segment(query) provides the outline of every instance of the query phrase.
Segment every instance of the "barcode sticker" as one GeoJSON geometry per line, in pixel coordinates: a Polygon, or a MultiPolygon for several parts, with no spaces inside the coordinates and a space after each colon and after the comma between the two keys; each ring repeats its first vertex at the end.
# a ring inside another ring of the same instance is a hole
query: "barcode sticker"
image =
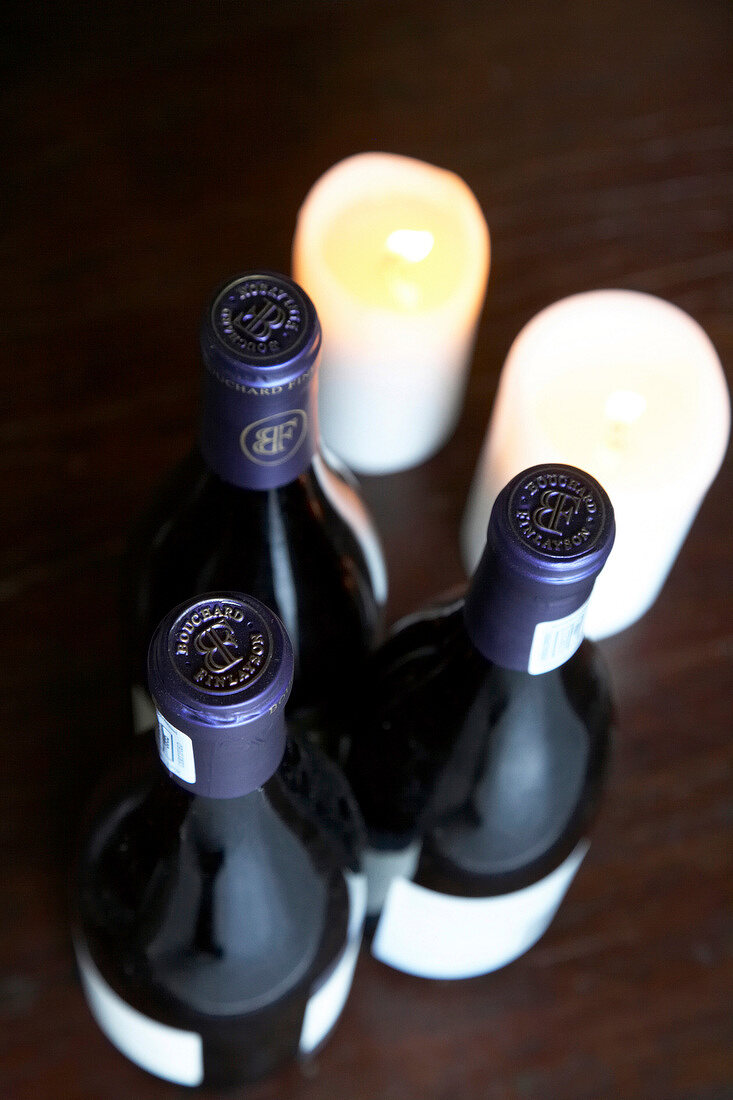
{"type": "Polygon", "coordinates": [[[170,772],[189,783],[195,783],[196,775],[193,745],[191,738],[173,726],[158,712],[158,734],[157,741],[160,758],[170,772]]]}
{"type": "Polygon", "coordinates": [[[536,624],[529,656],[528,672],[533,675],[542,674],[560,666],[579,648],[584,636],[583,626],[589,599],[580,608],[561,619],[536,624]]]}

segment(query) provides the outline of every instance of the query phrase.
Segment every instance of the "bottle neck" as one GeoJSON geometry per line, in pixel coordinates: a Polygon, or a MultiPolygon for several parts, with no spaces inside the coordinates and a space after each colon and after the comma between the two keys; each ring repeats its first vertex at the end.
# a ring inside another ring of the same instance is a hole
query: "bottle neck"
{"type": "Polygon", "coordinates": [[[227,799],[193,795],[186,811],[193,837],[199,849],[213,851],[223,851],[232,846],[241,844],[243,840],[254,844],[260,839],[262,831],[263,797],[261,787],[245,795],[227,799]]]}
{"type": "Polygon", "coordinates": [[[539,675],[561,666],[576,652],[584,637],[583,623],[595,576],[573,584],[565,584],[530,582],[515,573],[488,544],[467,591],[463,611],[465,627],[474,645],[487,659],[504,668],[539,675]]]}
{"type": "Polygon", "coordinates": [[[290,483],[309,467],[318,446],[316,368],[314,364],[300,375],[280,385],[262,386],[260,377],[254,377],[252,386],[226,378],[212,365],[206,367],[204,377],[203,407],[200,435],[201,450],[206,463],[222,480],[246,489],[267,490],[290,483]]]}
{"type": "Polygon", "coordinates": [[[223,727],[206,727],[184,718],[177,719],[175,724],[157,711],[156,744],[160,758],[171,779],[184,789],[208,800],[230,800],[246,795],[258,789],[273,775],[281,763],[286,744],[286,729],[283,707],[279,705],[268,721],[261,721],[230,729],[223,727]]]}

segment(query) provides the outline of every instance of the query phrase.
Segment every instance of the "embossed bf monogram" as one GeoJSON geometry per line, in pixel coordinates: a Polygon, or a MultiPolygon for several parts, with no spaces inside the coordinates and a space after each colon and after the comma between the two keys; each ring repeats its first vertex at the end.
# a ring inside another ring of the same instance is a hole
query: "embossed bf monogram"
{"type": "Polygon", "coordinates": [[[289,460],[296,452],[306,438],[307,416],[303,410],[291,409],[279,412],[249,424],[240,435],[240,445],[245,455],[252,461],[263,466],[276,466],[289,460]]]}
{"type": "Polygon", "coordinates": [[[295,418],[286,421],[259,428],[255,434],[255,441],[252,446],[252,451],[257,455],[270,457],[286,451],[286,443],[292,440],[294,434],[299,425],[299,421],[295,418]]]}
{"type": "Polygon", "coordinates": [[[581,502],[581,498],[556,489],[547,489],[542,493],[539,506],[532,512],[532,520],[536,528],[551,534],[559,536],[563,533],[559,526],[561,522],[566,528],[574,514],[578,512],[581,502]]]}
{"type": "Polygon", "coordinates": [[[232,630],[224,622],[213,624],[200,632],[195,638],[194,645],[198,652],[204,656],[204,667],[213,674],[220,674],[228,671],[243,661],[243,656],[234,656],[238,648],[237,641],[232,630]]]}
{"type": "Polygon", "coordinates": [[[285,310],[279,304],[269,301],[259,302],[255,301],[249,306],[243,309],[232,321],[233,326],[244,335],[259,342],[264,342],[271,338],[273,334],[283,327],[287,317],[285,310]]]}

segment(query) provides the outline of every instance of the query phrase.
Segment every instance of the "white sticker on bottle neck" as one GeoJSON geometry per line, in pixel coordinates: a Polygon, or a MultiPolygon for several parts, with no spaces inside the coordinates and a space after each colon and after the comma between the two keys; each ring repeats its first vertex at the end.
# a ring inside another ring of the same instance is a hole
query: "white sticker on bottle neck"
{"type": "Polygon", "coordinates": [[[116,1048],[132,1061],[152,1074],[181,1085],[196,1086],[201,1084],[204,1076],[202,1039],[199,1034],[163,1024],[141,1013],[127,1004],[107,983],[95,965],[85,945],[76,939],[74,944],[80,975],[89,1007],[99,1027],[116,1048]]]}
{"type": "Polygon", "coordinates": [[[528,672],[533,675],[543,674],[564,664],[579,647],[584,637],[583,624],[590,599],[569,615],[557,620],[536,623],[528,663],[528,672]]]}
{"type": "Polygon", "coordinates": [[[489,898],[460,897],[438,893],[399,877],[391,884],[372,944],[372,954],[381,961],[399,970],[421,977],[440,979],[468,978],[493,971],[513,961],[537,942],[549,926],[589,846],[587,841],[581,841],[567,859],[548,876],[521,890],[489,898]]]}
{"type": "Polygon", "coordinates": [[[331,973],[312,995],[307,1004],[300,1037],[299,1049],[302,1054],[310,1053],[321,1045],[335,1025],[345,1005],[351,986],[362,937],[367,895],[366,875],[347,872],[345,877],[349,896],[349,914],[346,944],[331,973]]]}
{"type": "Polygon", "coordinates": [[[159,754],[162,761],[171,773],[189,783],[196,783],[196,774],[193,743],[190,737],[173,726],[158,712],[157,715],[158,727],[156,740],[159,754]]]}

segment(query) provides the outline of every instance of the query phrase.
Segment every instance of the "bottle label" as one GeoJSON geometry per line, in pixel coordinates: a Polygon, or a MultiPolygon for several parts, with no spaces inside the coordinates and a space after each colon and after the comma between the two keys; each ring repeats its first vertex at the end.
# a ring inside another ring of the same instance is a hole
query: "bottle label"
{"type": "Polygon", "coordinates": [[[159,712],[157,718],[157,745],[159,754],[163,763],[172,774],[191,784],[196,782],[196,771],[192,738],[170,724],[159,712]]]}
{"type": "MultiPolygon", "coordinates": [[[[74,946],[83,987],[92,1015],[106,1036],[125,1056],[148,1072],[181,1085],[196,1086],[202,1083],[204,1074],[203,1041],[198,1033],[162,1024],[128,1005],[105,981],[84,944],[75,938],[74,946]]],[[[365,875],[346,872],[349,901],[349,913],[346,944],[329,973],[307,1002],[299,1042],[299,1053],[310,1054],[325,1041],[341,1015],[350,991],[362,937],[367,892],[365,875]]]]}
{"type": "Polygon", "coordinates": [[[528,950],[548,928],[589,846],[587,841],[581,841],[567,859],[549,875],[528,887],[511,893],[490,898],[469,898],[442,894],[425,888],[403,878],[396,878],[390,886],[372,945],[373,957],[395,968],[417,976],[440,979],[458,979],[481,975],[506,965],[528,950]]]}
{"type": "Polygon", "coordinates": [[[97,1024],[114,1046],[132,1061],[152,1074],[181,1085],[196,1086],[202,1083],[204,1074],[202,1037],[197,1033],[165,1025],[141,1013],[127,1004],[107,983],[95,965],[85,945],[77,940],[74,945],[81,978],[87,1001],[97,1024]]]}
{"type": "Polygon", "coordinates": [[[586,613],[590,600],[586,600],[579,608],[570,614],[557,620],[537,623],[534,630],[528,662],[528,672],[533,675],[541,674],[552,670],[564,664],[579,647],[584,637],[583,626],[586,613]]]}
{"type": "Polygon", "coordinates": [[[301,1054],[310,1053],[321,1045],[335,1025],[345,1005],[351,986],[362,937],[367,895],[366,875],[346,872],[346,879],[349,896],[349,915],[346,945],[326,979],[311,996],[306,1007],[299,1044],[301,1054]]]}

